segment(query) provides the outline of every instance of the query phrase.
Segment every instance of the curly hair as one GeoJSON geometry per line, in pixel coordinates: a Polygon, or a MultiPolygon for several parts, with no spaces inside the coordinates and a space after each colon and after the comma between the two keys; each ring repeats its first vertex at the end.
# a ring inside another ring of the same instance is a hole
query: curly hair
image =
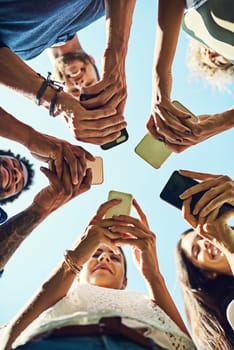
{"type": "Polygon", "coordinates": [[[214,280],[207,277],[206,271],[195,266],[185,254],[181,246],[181,241],[184,236],[194,229],[189,229],[183,232],[176,248],[176,270],[181,284],[186,315],[192,332],[192,338],[199,349],[214,350],[232,350],[233,348],[232,340],[229,339],[226,330],[231,328],[222,314],[219,308],[220,302],[226,294],[229,289],[233,291],[234,285],[234,281],[233,276],[219,274],[214,280]]]}
{"type": "Polygon", "coordinates": [[[33,164],[29,162],[29,160],[24,157],[20,156],[19,154],[15,154],[9,150],[8,151],[0,150],[0,157],[3,156],[8,156],[16,158],[18,160],[24,164],[27,170],[28,174],[27,182],[22,190],[16,194],[7,198],[1,198],[0,201],[0,205],[3,205],[13,201],[20,196],[20,194],[24,191],[28,190],[31,186],[33,182],[34,172],[33,168],[33,164]]]}
{"type": "Polygon", "coordinates": [[[64,74],[65,69],[65,65],[70,62],[76,60],[78,60],[84,63],[90,63],[93,67],[95,71],[97,78],[97,80],[100,80],[100,77],[98,69],[96,65],[91,61],[90,57],[87,53],[78,51],[80,52],[70,52],[59,57],[55,59],[53,63],[53,67],[52,78],[57,81],[62,83],[64,82],[65,72],[64,74]]]}
{"type": "Polygon", "coordinates": [[[189,41],[187,53],[187,64],[190,71],[191,76],[200,79],[202,79],[212,86],[215,89],[222,90],[231,93],[227,86],[234,81],[234,64],[231,64],[226,67],[222,68],[218,67],[212,67],[207,64],[203,61],[203,56],[202,51],[203,45],[198,41],[191,38],[190,37],[189,41]]]}

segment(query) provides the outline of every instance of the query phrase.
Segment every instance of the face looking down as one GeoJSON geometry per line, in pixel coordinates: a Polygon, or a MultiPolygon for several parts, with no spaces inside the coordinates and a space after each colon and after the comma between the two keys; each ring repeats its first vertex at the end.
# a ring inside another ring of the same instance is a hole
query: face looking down
{"type": "Polygon", "coordinates": [[[124,289],[126,286],[127,280],[125,276],[125,272],[124,257],[120,250],[118,254],[114,253],[112,249],[105,245],[100,245],[96,251],[83,266],[83,268],[79,275],[79,282],[98,286],[107,288],[120,289],[124,289]]]}
{"type": "Polygon", "coordinates": [[[9,156],[0,156],[0,198],[7,198],[12,196],[22,191],[22,190],[26,184],[28,179],[28,173],[27,169],[23,163],[16,158],[9,156]]]}
{"type": "Polygon", "coordinates": [[[218,273],[231,274],[231,270],[228,262],[226,257],[223,252],[214,245],[209,241],[201,236],[197,235],[195,231],[191,231],[182,237],[181,242],[181,248],[184,252],[188,259],[197,267],[201,269],[218,273]]]}
{"type": "Polygon", "coordinates": [[[76,97],[79,97],[81,92],[82,87],[87,87],[95,84],[98,80],[97,74],[94,65],[94,60],[92,63],[92,57],[90,61],[83,62],[77,59],[66,63],[64,70],[65,85],[64,90],[65,91],[71,94],[76,97]]]}
{"type": "Polygon", "coordinates": [[[206,65],[212,68],[215,68],[226,69],[232,65],[232,63],[224,57],[215,51],[211,49],[204,46],[201,46],[201,50],[202,60],[206,65]]]}

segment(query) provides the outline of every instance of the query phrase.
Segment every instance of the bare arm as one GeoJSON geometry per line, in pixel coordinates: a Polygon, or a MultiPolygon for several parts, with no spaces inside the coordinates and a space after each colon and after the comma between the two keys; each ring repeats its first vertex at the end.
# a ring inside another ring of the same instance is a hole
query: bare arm
{"type": "Polygon", "coordinates": [[[41,168],[42,172],[46,175],[50,182],[50,185],[41,190],[35,197],[32,204],[24,211],[16,215],[0,226],[0,269],[2,269],[19,246],[30,233],[51,213],[73,198],[86,191],[90,188],[92,177],[91,169],[88,169],[83,179],[79,181],[79,183],[75,185],[72,184],[68,167],[64,163],[64,170],[62,180],[58,179],[56,171],[52,171],[46,168],[41,168]]]}
{"type": "Polygon", "coordinates": [[[8,325],[6,329],[7,336],[4,337],[4,350],[10,350],[12,345],[15,340],[28,325],[32,322],[44,311],[53,305],[58,301],[64,297],[67,293],[76,275],[70,270],[65,262],[59,263],[59,265],[48,279],[40,288],[32,298],[14,318],[8,325]]]}

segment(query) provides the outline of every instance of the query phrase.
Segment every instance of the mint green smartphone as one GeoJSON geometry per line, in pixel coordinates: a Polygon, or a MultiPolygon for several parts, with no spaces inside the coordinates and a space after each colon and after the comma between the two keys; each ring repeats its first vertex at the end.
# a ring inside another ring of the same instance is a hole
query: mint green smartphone
{"type": "Polygon", "coordinates": [[[130,215],[131,211],[132,202],[133,198],[133,195],[129,193],[122,192],[111,190],[108,195],[108,200],[109,200],[117,198],[121,198],[122,200],[122,202],[120,204],[116,205],[109,209],[105,215],[105,218],[110,218],[114,215],[130,215]]]}
{"type": "Polygon", "coordinates": [[[103,161],[102,157],[98,156],[96,156],[94,161],[91,161],[87,160],[87,168],[91,168],[92,172],[92,185],[95,185],[102,184],[104,180],[103,169],[103,161]]]}
{"type": "Polygon", "coordinates": [[[153,138],[152,134],[147,133],[138,144],[135,148],[135,153],[139,156],[154,168],[159,169],[161,166],[170,155],[172,152],[164,143],[157,140],[153,138]]]}

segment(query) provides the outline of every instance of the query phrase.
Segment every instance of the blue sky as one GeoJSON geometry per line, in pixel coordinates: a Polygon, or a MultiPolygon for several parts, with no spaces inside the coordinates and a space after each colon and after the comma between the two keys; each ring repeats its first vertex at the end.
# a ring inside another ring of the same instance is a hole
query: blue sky
{"type": "MultiPolygon", "coordinates": [[[[176,243],[181,232],[187,228],[180,211],[160,200],[159,195],[162,188],[173,171],[177,169],[186,169],[217,174],[226,174],[232,177],[234,172],[233,157],[233,130],[227,131],[187,150],[181,154],[172,154],[159,170],[154,169],[138,157],[134,152],[135,147],[146,131],[145,125],[150,113],[151,99],[151,78],[156,22],[156,1],[149,0],[146,7],[144,1],[137,1],[133,21],[126,65],[128,96],[125,113],[128,124],[129,141],[108,151],[101,150],[99,146],[77,143],[68,130],[60,121],[49,117],[48,112],[22,97],[1,87],[1,106],[19,119],[31,125],[39,131],[53,135],[81,145],[94,155],[104,157],[104,183],[93,187],[89,191],[58,210],[45,220],[23,243],[8,263],[1,281],[0,324],[8,322],[38,288],[61,259],[65,249],[69,248],[82,231],[100,204],[107,199],[109,189],[132,193],[146,213],[151,229],[157,236],[157,248],[159,263],[169,289],[183,315],[179,283],[176,278],[174,252],[176,243]]],[[[212,114],[227,110],[233,103],[234,87],[230,87],[232,94],[216,92],[200,81],[195,81],[190,78],[185,59],[187,43],[187,36],[181,32],[173,67],[173,83],[172,98],[180,101],[195,114],[212,114]]],[[[48,183],[46,179],[39,169],[42,164],[34,159],[24,147],[6,139],[0,139],[0,147],[24,155],[34,163],[36,174],[34,184],[29,192],[24,194],[15,202],[4,207],[10,216],[20,212],[30,204],[35,194],[48,183]]],[[[79,37],[84,49],[95,57],[97,65],[101,69],[102,52],[105,46],[105,19],[103,18],[80,32],[79,37]]],[[[126,249],[129,260],[128,277],[129,281],[128,289],[147,291],[144,283],[132,262],[130,251],[126,249]]],[[[51,69],[46,54],[43,54],[29,63],[34,69],[44,75],[51,69]]]]}

